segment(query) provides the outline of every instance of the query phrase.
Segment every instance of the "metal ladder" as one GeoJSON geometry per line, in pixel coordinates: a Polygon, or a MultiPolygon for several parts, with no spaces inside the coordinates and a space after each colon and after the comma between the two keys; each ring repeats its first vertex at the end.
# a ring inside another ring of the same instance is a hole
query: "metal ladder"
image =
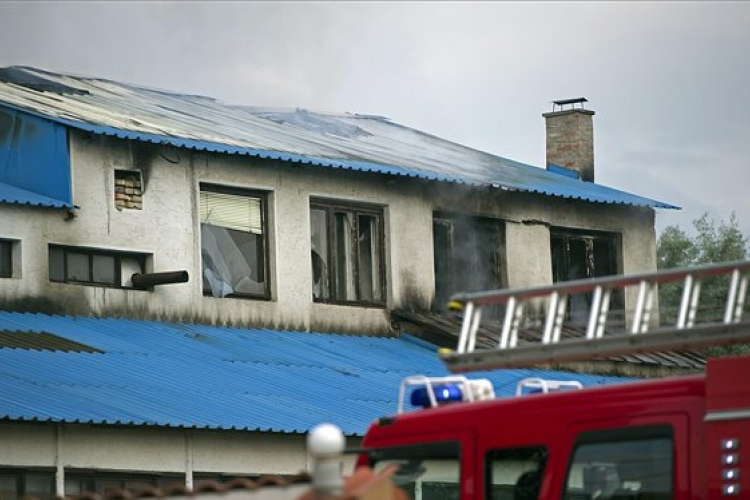
{"type": "Polygon", "coordinates": [[[456,373],[497,368],[521,367],[605,358],[616,355],[698,348],[716,345],[750,342],[750,321],[742,319],[750,272],[750,260],[685,268],[680,268],[627,276],[612,276],[563,282],[552,285],[510,290],[498,290],[456,294],[451,299],[451,304],[463,310],[464,316],[457,351],[441,351],[440,356],[450,371],[456,373]],[[702,281],[720,276],[730,276],[722,321],[696,322],[702,281]],[[612,292],[637,287],[637,296],[628,333],[615,334],[607,331],[607,320],[612,292]],[[682,283],[681,300],[675,324],[650,328],[656,318],[653,309],[659,284],[682,283]],[[584,337],[561,339],[562,327],[567,314],[568,297],[577,294],[593,294],[584,337]],[[503,304],[506,308],[495,348],[476,349],[476,337],[482,318],[482,307],[503,304]],[[541,341],[518,345],[518,334],[524,315],[524,308],[531,301],[545,301],[546,313],[541,341]]]}

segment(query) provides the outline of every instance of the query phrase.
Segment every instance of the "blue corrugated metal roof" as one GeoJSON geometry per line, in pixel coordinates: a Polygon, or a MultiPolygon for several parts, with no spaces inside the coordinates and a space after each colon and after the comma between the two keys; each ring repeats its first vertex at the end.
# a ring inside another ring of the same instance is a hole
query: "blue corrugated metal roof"
{"type": "Polygon", "coordinates": [[[44,117],[65,125],[94,133],[219,153],[244,155],[326,167],[494,187],[593,202],[622,204],[660,208],[679,208],[673,205],[572,178],[460,145],[395,123],[383,117],[367,115],[319,113],[302,110],[268,109],[227,105],[206,97],[173,93],[100,79],[64,75],[31,68],[12,67],[0,74],[0,104],[44,117]]]}
{"type": "MultiPolygon", "coordinates": [[[[235,328],[116,319],[103,319],[23,313],[0,312],[0,330],[23,332],[46,332],[99,349],[103,354],[0,348],[0,418],[8,420],[126,425],[150,425],[193,428],[236,429],[293,433],[306,432],[324,420],[338,424],[347,435],[361,435],[375,418],[396,412],[400,380],[411,375],[443,376],[448,374],[436,354],[436,347],[412,337],[389,338],[235,328]]],[[[617,382],[625,379],[534,370],[507,370],[481,374],[491,379],[499,396],[512,396],[519,379],[530,376],[581,381],[585,386],[617,382]]]]}
{"type": "Polygon", "coordinates": [[[55,208],[77,208],[74,204],[58,200],[26,190],[0,182],[0,203],[17,204],[55,208]]]}

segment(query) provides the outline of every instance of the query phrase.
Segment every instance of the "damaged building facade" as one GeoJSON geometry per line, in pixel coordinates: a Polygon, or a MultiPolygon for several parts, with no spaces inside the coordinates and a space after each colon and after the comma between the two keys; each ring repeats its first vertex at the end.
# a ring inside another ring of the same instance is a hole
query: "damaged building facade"
{"type": "MultiPolygon", "coordinates": [[[[545,117],[548,135],[546,168],[535,167],[476,150],[398,124],[380,116],[232,106],[206,97],[172,93],[117,82],[16,67],[0,69],[0,309],[8,311],[159,322],[352,335],[397,336],[401,333],[391,314],[400,310],[440,313],[452,293],[480,289],[531,286],[584,277],[655,270],[655,210],[677,207],[594,183],[592,111],[582,108],[585,100],[561,101],[545,117]]],[[[68,478],[95,478],[96,458],[87,458],[87,446],[110,439],[127,451],[105,460],[107,470],[184,475],[198,462],[205,473],[235,473],[253,463],[257,472],[297,472],[305,462],[302,428],[277,432],[271,424],[239,439],[221,424],[187,438],[178,423],[169,429],[119,427],[122,423],[92,419],[84,429],[63,418],[49,418],[50,425],[18,423],[33,417],[3,413],[0,437],[26,436],[35,444],[12,456],[0,450],[0,469],[18,466],[32,476],[39,466],[52,476],[57,494],[66,488],[64,468],[89,471],[68,478]],[[240,441],[255,451],[254,460],[232,449],[240,441]],[[54,462],[60,447],[66,448],[70,462],[54,462]]],[[[634,297],[623,297],[624,308],[634,297]]]]}
{"type": "Polygon", "coordinates": [[[533,285],[586,276],[637,272],[655,269],[654,209],[671,206],[593,183],[592,112],[578,107],[545,114],[549,133],[547,169],[535,168],[455,144],[374,116],[231,107],[206,98],[163,93],[115,83],[9,69],[1,76],[0,139],[6,153],[0,183],[44,197],[40,202],[15,203],[7,194],[2,213],[3,301],[41,304],[58,312],[351,333],[390,333],[389,310],[439,310],[456,291],[533,285]],[[133,284],[132,275],[172,273],[184,270],[188,281],[163,285],[133,284]]]}

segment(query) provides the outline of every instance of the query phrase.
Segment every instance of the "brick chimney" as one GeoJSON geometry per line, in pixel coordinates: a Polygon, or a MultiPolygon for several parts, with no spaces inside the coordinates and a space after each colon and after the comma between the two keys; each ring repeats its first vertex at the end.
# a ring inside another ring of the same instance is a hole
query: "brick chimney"
{"type": "Polygon", "coordinates": [[[543,114],[546,124],[546,162],[548,171],[551,167],[562,167],[577,172],[580,179],[594,183],[593,118],[594,112],[584,109],[585,98],[570,99],[553,101],[553,112],[543,114]]]}

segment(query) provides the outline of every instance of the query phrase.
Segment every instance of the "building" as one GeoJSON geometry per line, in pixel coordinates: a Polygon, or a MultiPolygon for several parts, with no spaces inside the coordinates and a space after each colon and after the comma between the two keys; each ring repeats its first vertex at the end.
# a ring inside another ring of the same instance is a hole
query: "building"
{"type": "MultiPolygon", "coordinates": [[[[447,141],[378,116],[245,107],[224,104],[207,97],[172,93],[140,86],[21,67],[0,68],[0,310],[0,380],[5,396],[0,399],[0,439],[13,444],[0,450],[0,490],[16,493],[76,493],[89,487],[179,477],[186,481],[225,474],[295,473],[307,463],[301,440],[313,418],[338,417],[339,402],[323,401],[321,412],[299,410],[321,395],[313,384],[308,400],[281,400],[265,413],[273,418],[263,425],[253,400],[238,408],[255,408],[242,426],[226,415],[242,391],[236,386],[224,400],[207,385],[181,416],[171,403],[191,394],[187,384],[205,370],[206,380],[229,385],[236,375],[224,368],[228,362],[288,366],[284,359],[301,356],[290,335],[316,337],[305,364],[327,370],[329,376],[268,370],[261,384],[281,383],[281,392],[301,382],[324,380],[356,401],[351,362],[337,364],[327,359],[326,343],[343,338],[337,354],[363,363],[376,347],[357,344],[363,334],[393,346],[381,360],[384,369],[365,370],[368,386],[387,383],[394,395],[369,406],[357,400],[357,422],[344,430],[355,438],[363,433],[367,411],[389,412],[397,389],[392,380],[421,370],[436,376],[442,368],[430,365],[432,347],[424,347],[398,368],[388,363],[411,342],[394,319],[394,311],[440,312],[451,293],[463,290],[526,286],[581,277],[647,271],[655,269],[654,210],[677,207],[594,183],[592,112],[583,108],[584,99],[561,101],[546,116],[548,167],[533,167],[447,141]],[[114,442],[123,452],[107,459],[90,450],[114,442]],[[267,343],[261,358],[247,359],[261,333],[267,343]],[[203,341],[215,343],[213,355],[194,347],[203,341]],[[174,391],[146,398],[145,388],[174,391]],[[203,413],[209,400],[219,405],[210,417],[203,413]],[[153,372],[171,380],[166,386],[148,376],[153,372]],[[299,426],[288,422],[301,411],[306,417],[299,426]],[[81,330],[68,323],[100,322],[81,330]],[[102,373],[104,392],[96,390],[97,373],[102,373]],[[117,398],[135,387],[128,400],[117,398]],[[138,341],[121,343],[132,333],[138,341]],[[236,337],[233,346],[221,341],[236,337]]],[[[254,382],[262,371],[243,375],[233,382],[254,382]]],[[[620,297],[624,309],[635,297],[620,297]]],[[[571,304],[571,316],[586,306],[571,304]]]]}

